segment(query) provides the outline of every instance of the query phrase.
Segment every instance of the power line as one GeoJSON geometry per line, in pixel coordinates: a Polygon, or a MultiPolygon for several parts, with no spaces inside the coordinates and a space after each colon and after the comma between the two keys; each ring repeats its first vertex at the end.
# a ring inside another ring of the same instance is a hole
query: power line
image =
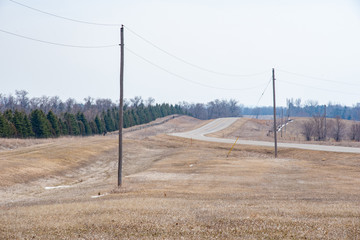
{"type": "Polygon", "coordinates": [[[265,92],[267,89],[272,80],[272,79],[271,77],[265,88],[258,100],[255,109],[257,107],[260,101],[265,93],[265,92]]]}
{"type": "Polygon", "coordinates": [[[338,93],[343,94],[350,95],[354,95],[358,96],[360,94],[356,93],[343,92],[341,91],[333,90],[321,88],[316,87],[302,84],[290,82],[288,81],[280,80],[280,82],[283,82],[291,85],[295,85],[303,87],[310,88],[323,91],[338,93]]]}
{"type": "Polygon", "coordinates": [[[66,20],[75,22],[85,24],[97,25],[102,26],[115,27],[119,27],[122,25],[120,24],[104,23],[100,23],[84,21],[71,18],[65,17],[55,14],[44,11],[30,6],[24,4],[13,0],[8,0],[11,2],[27,8],[41,13],[44,14],[59,18],[66,20]]]}
{"type": "Polygon", "coordinates": [[[278,71],[293,75],[299,76],[300,77],[312,79],[317,80],[328,82],[331,82],[343,85],[346,84],[348,85],[359,86],[360,84],[351,83],[338,81],[322,78],[316,77],[311,76],[297,73],[287,71],[279,69],[277,69],[278,71]]]}
{"type": "Polygon", "coordinates": [[[0,32],[2,32],[11,35],[19,37],[25,39],[34,41],[48,44],[65,47],[80,48],[107,48],[111,47],[120,46],[117,44],[108,45],[96,46],[92,46],[74,45],[66,44],[53,42],[37,39],[30,37],[29,37],[11,32],[1,29],[0,28],[0,32]]]}
{"type": "Polygon", "coordinates": [[[217,87],[205,84],[189,79],[178,74],[172,72],[163,67],[162,67],[143,57],[126,47],[124,48],[132,54],[146,62],[151,65],[162,70],[163,71],[178,78],[194,84],[201,85],[199,86],[210,88],[222,90],[244,91],[247,90],[255,89],[263,85],[259,85],[257,86],[246,88],[238,89],[232,88],[234,89],[217,87]]]}
{"type": "Polygon", "coordinates": [[[176,59],[181,62],[193,67],[201,70],[207,72],[214,74],[226,76],[231,77],[250,77],[262,75],[268,71],[259,72],[261,73],[247,74],[234,74],[219,72],[208,69],[192,63],[185,60],[161,48],[155,44],[145,38],[139,34],[132,30],[126,26],[124,26],[127,30],[150,45],[164,53],[171,57],[175,58],[176,59]]]}

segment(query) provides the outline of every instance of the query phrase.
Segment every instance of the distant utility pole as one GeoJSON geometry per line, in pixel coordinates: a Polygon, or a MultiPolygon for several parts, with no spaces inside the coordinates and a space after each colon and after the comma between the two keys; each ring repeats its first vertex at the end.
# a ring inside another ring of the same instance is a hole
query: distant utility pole
{"type": "MultiPolygon", "coordinates": [[[[281,139],[283,136],[283,124],[284,126],[283,119],[284,115],[283,111],[283,107],[281,110],[282,110],[281,113],[281,139]]],[[[286,122],[285,125],[286,127],[286,122]]]]}
{"type": "Polygon", "coordinates": [[[122,24],[120,31],[120,37],[121,41],[120,46],[120,93],[119,114],[119,144],[118,165],[118,186],[122,186],[122,165],[123,149],[122,142],[123,118],[123,85],[124,65],[124,35],[123,31],[124,31],[123,25],[122,24]]]}
{"type": "Polygon", "coordinates": [[[276,121],[276,105],[275,88],[275,71],[273,67],[272,71],[273,87],[273,106],[274,110],[273,108],[274,116],[274,138],[275,154],[275,158],[277,158],[277,129],[276,124],[277,126],[276,121]]]}
{"type": "Polygon", "coordinates": [[[326,117],[327,116],[326,111],[326,105],[324,105],[324,124],[325,130],[324,135],[324,139],[326,142],[327,132],[326,117]]]}

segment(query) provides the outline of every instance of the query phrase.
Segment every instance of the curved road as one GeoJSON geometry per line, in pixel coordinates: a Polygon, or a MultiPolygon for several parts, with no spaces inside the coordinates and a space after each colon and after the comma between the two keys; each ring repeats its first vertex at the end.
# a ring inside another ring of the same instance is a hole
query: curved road
{"type": "MultiPolygon", "coordinates": [[[[190,138],[198,140],[213,142],[228,143],[234,143],[234,139],[229,139],[210,137],[204,135],[219,131],[228,127],[240,118],[219,118],[197,129],[188,132],[178,133],[172,133],[168,135],[181,137],[186,138],[190,138]]],[[[283,148],[295,148],[300,149],[320,151],[335,152],[356,153],[360,153],[360,148],[347,147],[337,146],[332,146],[309,144],[285,143],[278,143],[278,147],[283,148]]],[[[262,141],[242,140],[238,139],[237,144],[250,145],[273,147],[275,143],[271,142],[262,141]]]]}

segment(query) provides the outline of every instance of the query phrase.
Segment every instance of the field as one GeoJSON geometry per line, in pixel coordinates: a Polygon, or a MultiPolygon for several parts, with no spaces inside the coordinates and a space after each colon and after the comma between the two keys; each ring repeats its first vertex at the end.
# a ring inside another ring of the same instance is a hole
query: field
{"type": "MultiPolygon", "coordinates": [[[[183,116],[171,120],[163,124],[134,131],[127,130],[124,135],[124,185],[117,189],[117,134],[84,138],[65,138],[45,140],[0,140],[0,239],[200,239],[360,239],[360,158],[359,154],[335,153],[288,149],[279,149],[279,158],[275,159],[271,148],[241,145],[236,146],[228,158],[226,157],[231,145],[198,141],[169,136],[164,133],[190,130],[206,124],[206,122],[183,116]]],[[[228,129],[212,134],[218,137],[236,137],[239,127],[259,124],[254,120],[241,119],[228,129]]],[[[242,132],[247,139],[257,134],[260,140],[268,138],[262,129],[245,127],[242,132]]]]}

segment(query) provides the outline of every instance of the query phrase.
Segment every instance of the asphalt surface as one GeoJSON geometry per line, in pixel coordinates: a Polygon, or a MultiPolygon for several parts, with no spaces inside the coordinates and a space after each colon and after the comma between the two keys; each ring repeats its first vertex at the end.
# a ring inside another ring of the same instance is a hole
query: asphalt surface
{"type": "MultiPolygon", "coordinates": [[[[195,140],[199,140],[211,142],[228,143],[234,143],[235,141],[234,139],[230,139],[210,137],[204,136],[211,133],[217,132],[228,127],[240,118],[219,118],[197,129],[188,132],[176,133],[169,134],[169,135],[186,138],[190,138],[195,140]]],[[[333,152],[356,153],[360,153],[360,148],[347,147],[310,144],[284,143],[278,143],[278,148],[292,148],[309,150],[322,151],[333,152]]],[[[271,147],[275,147],[273,142],[260,141],[244,140],[239,139],[236,144],[249,145],[262,146],[271,147]]]]}

